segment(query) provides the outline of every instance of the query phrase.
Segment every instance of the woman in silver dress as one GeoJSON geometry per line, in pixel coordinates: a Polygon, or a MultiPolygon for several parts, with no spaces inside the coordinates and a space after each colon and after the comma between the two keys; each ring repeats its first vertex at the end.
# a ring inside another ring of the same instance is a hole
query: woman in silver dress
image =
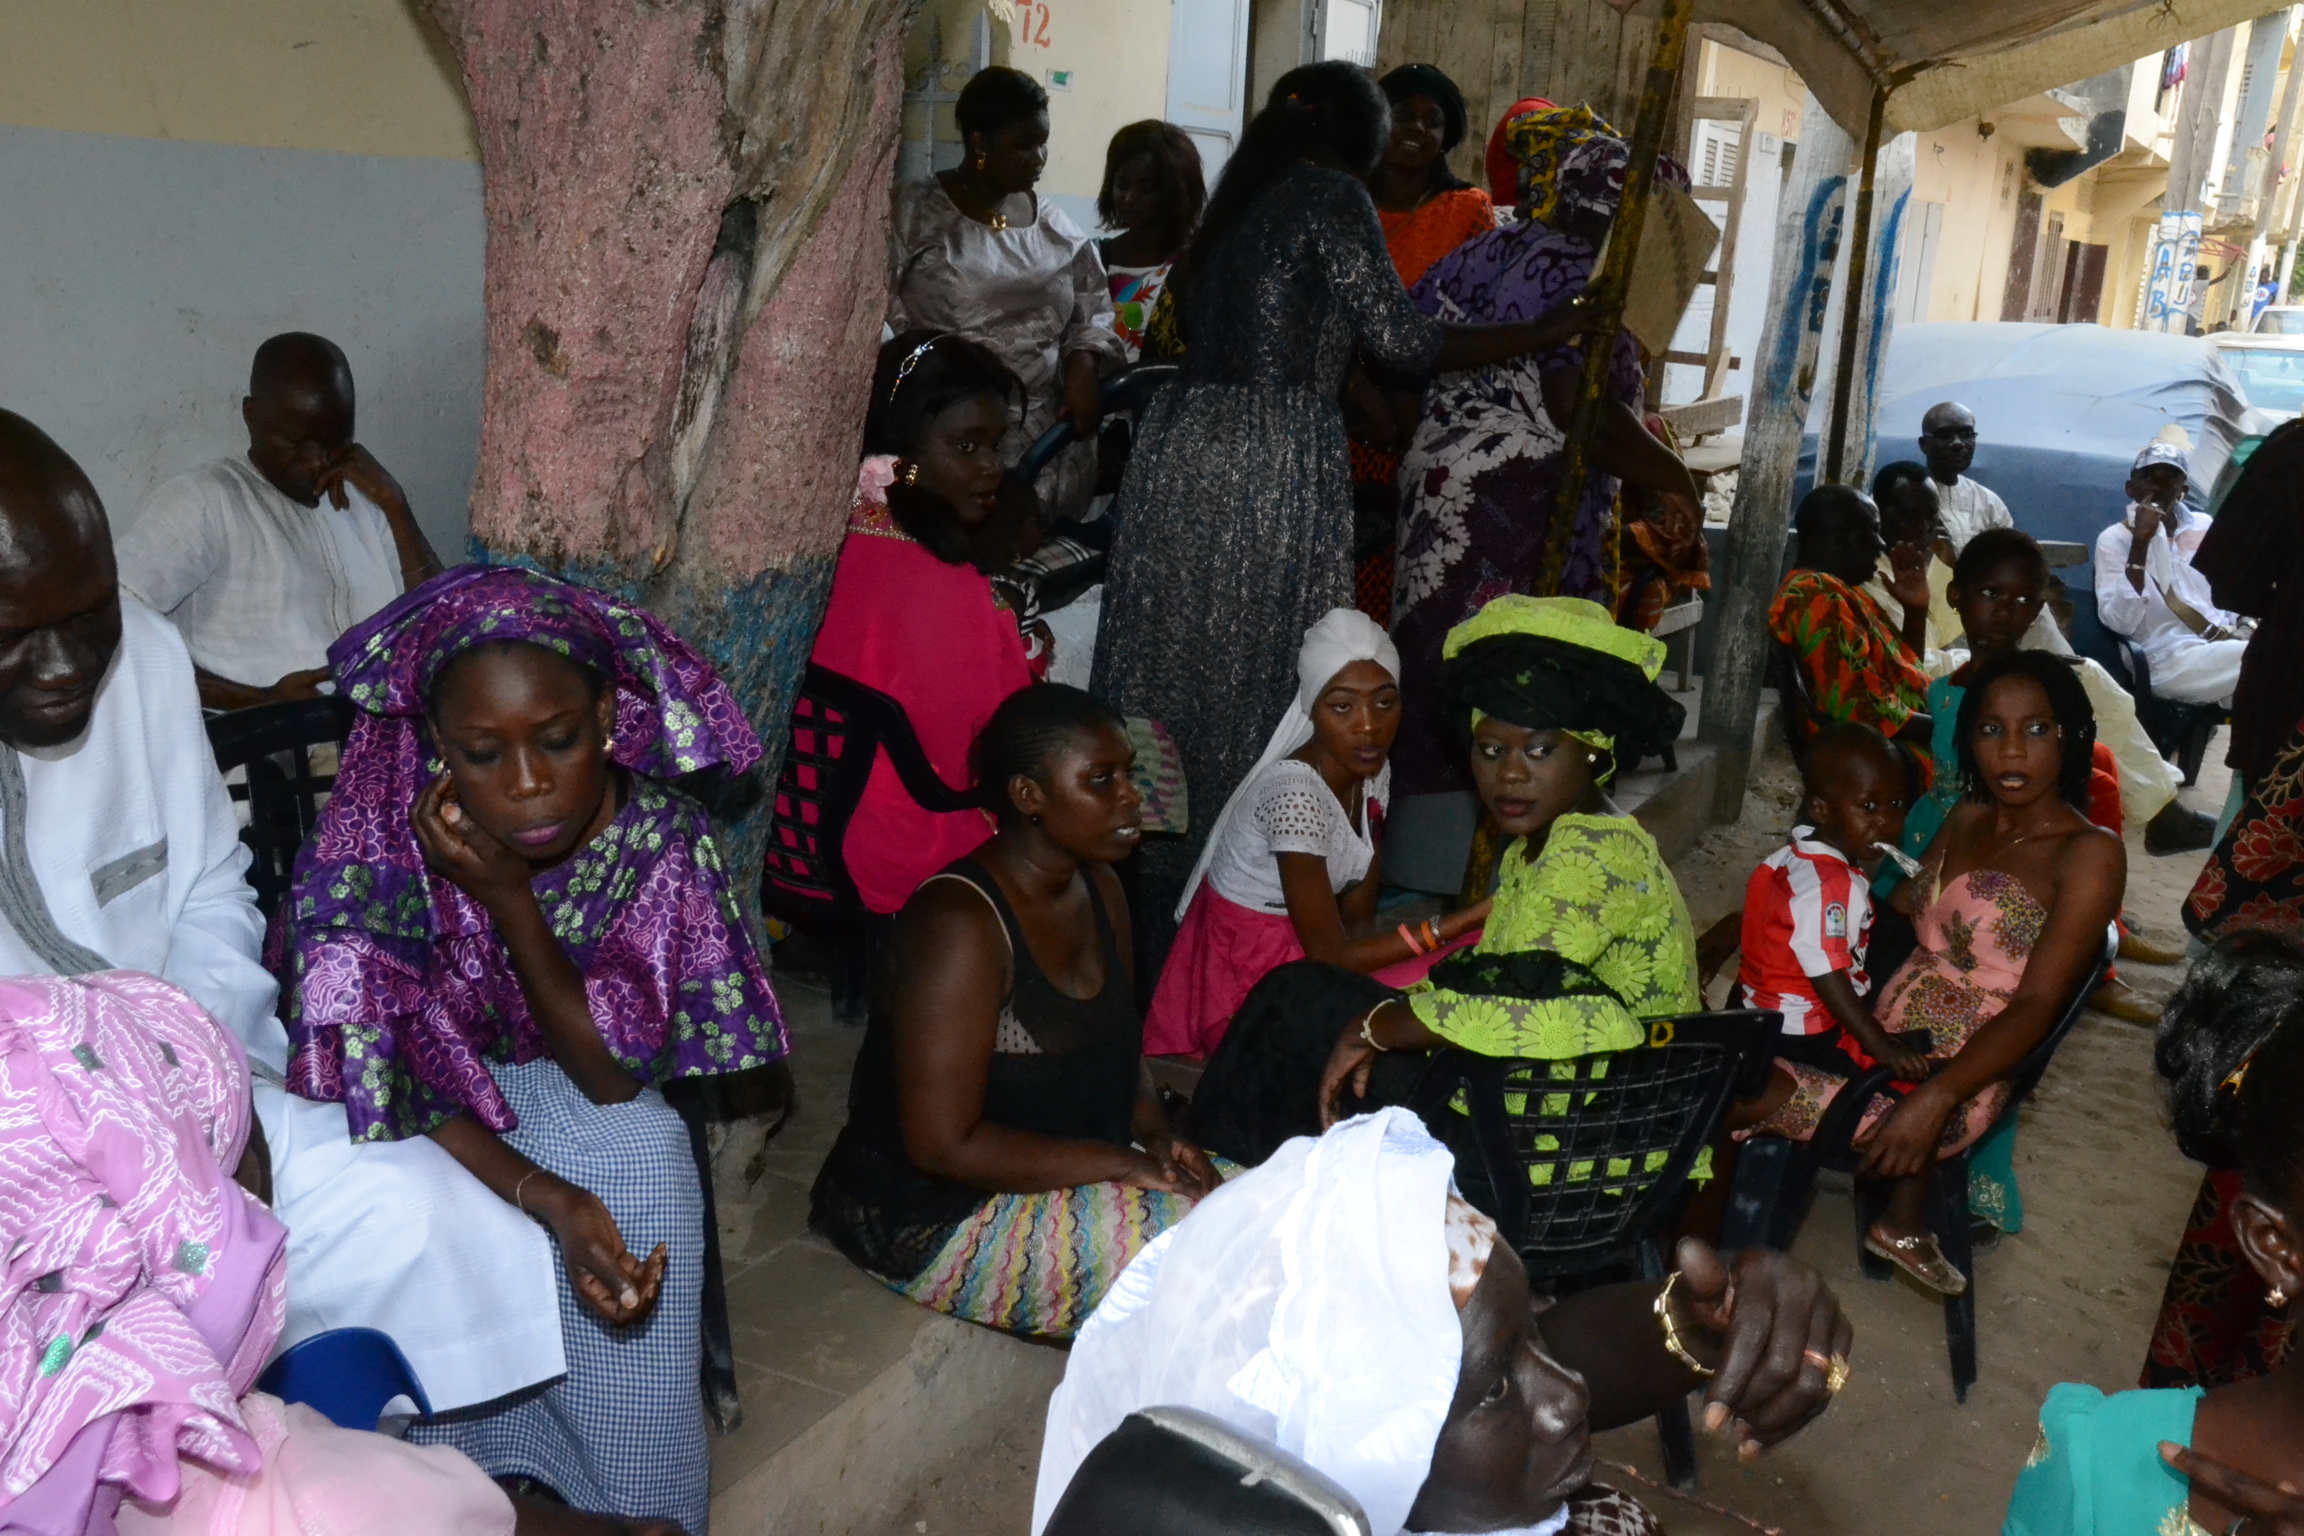
{"type": "Polygon", "coordinates": [[[1072,416],[1080,438],[1038,482],[1050,521],[1082,512],[1094,491],[1099,378],[1123,363],[1104,267],[1093,242],[1067,215],[1032,190],[1045,168],[1049,133],[1046,91],[1027,74],[995,65],[972,76],[954,106],[967,150],[960,166],[897,188],[892,216],[890,325],[898,335],[915,328],[958,333],[989,348],[1022,381],[1026,396],[1023,416],[1003,447],[1011,464],[1060,415],[1072,416]]]}
{"type": "MultiPolygon", "coordinates": [[[[1124,713],[1164,721],[1179,747],[1193,805],[1223,805],[1256,760],[1270,725],[1296,692],[1295,657],[1300,636],[1329,609],[1351,603],[1353,508],[1339,390],[1355,351],[1412,378],[1499,362],[1564,341],[1587,323],[1581,302],[1529,322],[1452,325],[1419,314],[1397,276],[1364,180],[1389,142],[1389,106],[1370,75],[1355,65],[1333,60],[1283,74],[1226,166],[1200,227],[1169,283],[1185,350],[1182,375],[1149,403],[1114,509],[1116,525],[1092,690],[1124,713]]],[[[1140,911],[1147,927],[1173,910],[1205,830],[1178,842],[1144,848],[1140,911]]],[[[1403,690],[1433,686],[1432,678],[1401,678],[1403,690]]]]}

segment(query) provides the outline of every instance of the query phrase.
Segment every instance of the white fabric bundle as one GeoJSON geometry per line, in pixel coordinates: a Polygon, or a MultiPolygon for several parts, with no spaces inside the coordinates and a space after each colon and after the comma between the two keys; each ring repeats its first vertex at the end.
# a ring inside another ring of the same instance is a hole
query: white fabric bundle
{"type": "Polygon", "coordinates": [[[1226,801],[1210,830],[1174,915],[1181,922],[1205,876],[1226,829],[1258,775],[1272,763],[1295,752],[1314,737],[1311,709],[1339,672],[1356,661],[1373,661],[1399,683],[1401,672],[1398,650],[1383,627],[1356,609],[1334,608],[1306,632],[1297,662],[1299,692],[1275,728],[1261,756],[1226,801]]]}
{"type": "MultiPolygon", "coordinates": [[[[1378,1536],[1399,1534],[1427,1474],[1461,1369],[1462,1326],[1450,1283],[1452,1156],[1410,1111],[1389,1108],[1342,1123],[1322,1137],[1289,1140],[1264,1164],[1229,1181],[1133,1260],[1081,1331],[1049,1410],[1032,1529],[1041,1532],[1086,1455],[1133,1411],[1156,1405],[1192,1406],[1272,1441],[1338,1482],[1360,1502],[1378,1536]]],[[[1479,1222],[1458,1219],[1454,1242],[1461,1277],[1468,1247],[1485,1250],[1479,1222]]]]}

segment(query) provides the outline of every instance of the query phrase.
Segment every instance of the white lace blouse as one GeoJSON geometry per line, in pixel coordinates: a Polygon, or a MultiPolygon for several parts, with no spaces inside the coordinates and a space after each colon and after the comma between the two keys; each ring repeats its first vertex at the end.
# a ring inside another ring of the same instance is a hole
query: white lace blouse
{"type": "Polygon", "coordinates": [[[1307,853],[1325,859],[1331,891],[1341,892],[1367,875],[1375,856],[1374,830],[1389,794],[1389,764],[1363,789],[1361,825],[1356,830],[1348,813],[1314,767],[1289,756],[1269,763],[1244,786],[1238,812],[1229,819],[1206,876],[1226,900],[1260,911],[1285,915],[1287,909],[1275,856],[1281,853],[1307,853]]]}

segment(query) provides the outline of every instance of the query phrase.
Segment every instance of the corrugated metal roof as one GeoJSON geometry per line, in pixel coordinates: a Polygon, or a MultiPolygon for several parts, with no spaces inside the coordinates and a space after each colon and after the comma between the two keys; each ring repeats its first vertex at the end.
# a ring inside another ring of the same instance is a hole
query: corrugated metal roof
{"type": "MultiPolygon", "coordinates": [[[[2264,0],[1696,0],[1695,20],[1729,24],[1780,51],[1837,122],[1861,136],[1876,83],[1892,85],[1886,119],[1887,131],[1930,130],[2047,89],[2080,80],[2236,23],[2287,11],[2264,0]]],[[[1652,15],[1659,0],[1639,0],[1622,8],[1652,15]]]]}

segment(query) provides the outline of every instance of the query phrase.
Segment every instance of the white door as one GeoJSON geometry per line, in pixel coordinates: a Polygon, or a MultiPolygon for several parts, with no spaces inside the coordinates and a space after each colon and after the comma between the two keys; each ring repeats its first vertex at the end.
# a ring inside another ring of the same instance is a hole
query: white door
{"type": "Polygon", "coordinates": [[[1206,183],[1212,190],[1222,167],[1237,144],[1245,122],[1246,61],[1250,27],[1250,0],[1174,0],[1165,116],[1188,133],[1200,149],[1206,183]]]}

